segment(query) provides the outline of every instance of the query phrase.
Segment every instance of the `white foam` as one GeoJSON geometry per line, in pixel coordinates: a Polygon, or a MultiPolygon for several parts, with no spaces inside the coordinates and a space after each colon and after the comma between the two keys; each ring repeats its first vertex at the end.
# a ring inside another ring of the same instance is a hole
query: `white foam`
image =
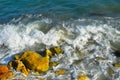
{"type": "MultiPolygon", "coordinates": [[[[39,44],[43,44],[47,46],[54,46],[61,45],[64,51],[64,53],[63,55],[54,57],[52,60],[61,60],[60,62],[62,63],[56,67],[54,67],[55,70],[64,69],[69,69],[67,70],[71,72],[66,73],[67,76],[63,78],[60,76],[58,76],[51,72],[51,75],[49,72],[45,75],[44,76],[48,77],[52,75],[54,75],[53,79],[54,78],[57,77],[59,79],[64,79],[68,78],[70,79],[71,77],[72,75],[76,80],[78,76],[82,74],[88,74],[88,69],[97,71],[98,70],[98,74],[97,72],[95,73],[99,75],[102,72],[96,68],[95,66],[98,66],[100,67],[98,68],[102,68],[101,66],[107,65],[102,70],[104,71],[107,67],[110,67],[106,64],[108,64],[109,61],[111,65],[115,60],[117,58],[113,57],[113,56],[110,51],[111,50],[109,40],[114,41],[120,39],[115,37],[119,37],[119,35],[120,31],[116,30],[117,29],[112,28],[112,26],[106,24],[96,25],[89,25],[85,26],[85,27],[79,24],[78,25],[75,23],[74,22],[68,25],[67,26],[63,24],[63,26],[56,28],[57,25],[55,26],[45,33],[41,30],[39,28],[43,26],[40,24],[49,24],[49,26],[52,22],[52,21],[48,19],[44,19],[41,21],[37,21],[26,24],[20,23],[16,25],[14,24],[10,24],[0,25],[0,45],[8,46],[6,47],[10,50],[9,51],[1,53],[0,54],[0,55],[4,56],[7,53],[11,55],[11,54],[15,54],[24,50],[25,48],[35,46],[33,45],[39,44]],[[78,57],[76,53],[77,51],[81,51],[84,55],[84,61],[78,64],[73,64],[74,61],[82,58],[78,57]],[[106,61],[104,62],[100,62],[100,65],[96,65],[94,61],[94,59],[97,57],[102,57],[106,59],[106,61]],[[78,70],[79,67],[86,69],[87,70],[78,70]],[[64,41],[60,43],[58,43],[61,38],[64,41]],[[92,68],[91,65],[89,63],[93,64],[94,65],[92,68]],[[65,30],[64,30],[60,27],[64,27],[65,30]],[[68,34],[63,34],[63,33],[67,33],[68,34]],[[60,58],[60,59],[57,58],[61,57],[60,58]],[[85,65],[88,64],[88,66],[85,65]],[[74,71],[72,70],[73,68],[74,70],[74,71]],[[73,24],[72,26],[70,25],[73,24]],[[72,69],[71,67],[72,65],[72,69]]],[[[7,62],[4,59],[0,60],[0,63],[7,62]]],[[[77,20],[79,21],[77,22],[81,21],[81,20],[77,20]]],[[[83,21],[85,21],[86,20],[82,20],[83,21]]]]}

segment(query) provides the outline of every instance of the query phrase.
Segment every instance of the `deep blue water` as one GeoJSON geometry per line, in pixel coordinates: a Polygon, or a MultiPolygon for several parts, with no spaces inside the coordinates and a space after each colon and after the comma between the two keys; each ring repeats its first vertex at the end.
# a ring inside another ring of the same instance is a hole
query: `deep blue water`
{"type": "Polygon", "coordinates": [[[77,19],[81,17],[102,16],[115,17],[115,16],[119,17],[120,15],[120,0],[0,0],[0,22],[7,22],[14,18],[17,18],[27,14],[36,15],[41,14],[45,17],[51,18],[66,19],[64,20],[71,19],[77,19]]]}

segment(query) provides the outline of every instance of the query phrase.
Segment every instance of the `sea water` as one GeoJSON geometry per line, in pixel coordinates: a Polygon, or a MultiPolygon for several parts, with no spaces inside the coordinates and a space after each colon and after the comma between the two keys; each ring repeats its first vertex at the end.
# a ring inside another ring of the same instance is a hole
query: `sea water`
{"type": "Polygon", "coordinates": [[[42,51],[40,50],[48,49],[52,46],[61,46],[64,52],[63,54],[51,58],[51,61],[60,61],[60,64],[55,67],[53,67],[53,69],[48,71],[44,74],[36,75],[32,73],[27,77],[18,72],[15,72],[16,76],[15,75],[15,79],[23,79],[34,80],[42,78],[46,80],[77,80],[78,76],[83,75],[88,75],[89,79],[90,80],[119,80],[120,78],[120,69],[118,68],[113,67],[114,62],[115,63],[120,63],[120,58],[116,56],[113,54],[115,50],[120,50],[120,1],[118,0],[82,0],[0,0],[0,64],[6,64],[11,60],[13,55],[20,53],[27,50],[42,51]],[[56,75],[53,71],[59,70],[60,69],[65,69],[67,74],[63,75],[56,75]],[[115,72],[113,74],[109,74],[107,70],[111,69],[115,72]],[[103,58],[103,60],[98,60],[98,58],[103,58]],[[82,53],[81,57],[81,54],[78,53],[82,53]]]}

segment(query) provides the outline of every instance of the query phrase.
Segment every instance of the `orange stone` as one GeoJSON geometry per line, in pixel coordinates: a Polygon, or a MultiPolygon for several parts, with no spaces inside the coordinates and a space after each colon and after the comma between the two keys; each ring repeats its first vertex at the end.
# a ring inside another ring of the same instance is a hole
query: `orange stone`
{"type": "Polygon", "coordinates": [[[13,73],[10,71],[9,70],[7,66],[5,65],[0,65],[0,80],[5,80],[13,76],[13,73]]]}
{"type": "Polygon", "coordinates": [[[0,73],[4,73],[9,71],[8,67],[5,65],[0,65],[0,73]]]}

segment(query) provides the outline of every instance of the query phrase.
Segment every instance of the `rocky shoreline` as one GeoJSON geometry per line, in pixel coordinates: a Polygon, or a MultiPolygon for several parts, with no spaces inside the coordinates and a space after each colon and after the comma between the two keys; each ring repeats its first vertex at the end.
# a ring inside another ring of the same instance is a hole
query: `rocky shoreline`
{"type": "MultiPolygon", "coordinates": [[[[14,71],[17,72],[21,72],[19,73],[23,74],[23,76],[27,77],[32,73],[36,74],[34,75],[46,74],[47,71],[52,70],[54,74],[59,75],[64,75],[68,72],[67,71],[66,69],[53,70],[53,68],[60,64],[60,61],[53,61],[50,59],[56,55],[60,55],[65,53],[64,52],[62,48],[58,46],[54,46],[56,47],[51,47],[50,49],[46,49],[43,51],[26,51],[20,54],[18,54],[14,55],[14,59],[10,61],[8,61],[10,62],[6,65],[1,64],[0,67],[0,80],[4,80],[9,79],[7,80],[15,79],[15,75],[14,71]]],[[[88,80],[90,79],[89,76],[90,75],[84,74],[80,75],[78,75],[77,78],[79,80],[88,80]]],[[[114,69],[112,68],[108,68],[107,72],[108,72],[109,75],[111,75],[115,73],[114,69]]],[[[98,61],[104,61],[105,59],[101,57],[97,57],[96,60],[96,61],[100,62],[98,61]]],[[[113,66],[115,68],[120,68],[120,64],[118,63],[114,63],[113,66]]],[[[82,61],[80,60],[79,62],[79,60],[75,62],[76,64],[82,61]]],[[[119,54],[119,53],[115,51],[114,53],[115,55],[118,54],[119,54]]],[[[40,78],[37,80],[44,80],[44,78],[40,78]]],[[[83,53],[78,53],[81,55],[78,56],[84,56],[80,54],[82,54],[83,53]]],[[[118,57],[120,56],[115,56],[118,57]]]]}

